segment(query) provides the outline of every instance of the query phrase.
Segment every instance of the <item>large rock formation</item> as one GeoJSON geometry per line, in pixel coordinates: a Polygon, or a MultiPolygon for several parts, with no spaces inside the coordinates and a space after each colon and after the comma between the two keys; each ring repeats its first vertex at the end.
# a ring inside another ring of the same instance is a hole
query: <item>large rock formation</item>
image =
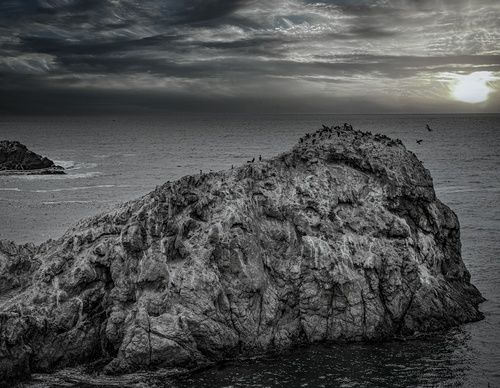
{"type": "Polygon", "coordinates": [[[35,371],[50,372],[63,367],[100,360],[106,373],[122,373],[149,368],[183,366],[189,368],[232,357],[283,349],[302,342],[377,340],[445,329],[482,318],[477,305],[483,301],[461,259],[459,223],[456,215],[436,198],[430,174],[402,143],[383,136],[349,130],[323,130],[302,139],[291,151],[275,158],[226,171],[185,177],[176,182],[167,183],[142,198],[119,206],[113,211],[81,221],[57,241],[50,241],[36,248],[31,245],[19,246],[5,242],[0,247],[0,380],[24,377],[35,371]]]}
{"type": "Polygon", "coordinates": [[[4,141],[0,141],[0,173],[5,174],[11,174],[22,173],[27,174],[31,173],[46,174],[64,174],[63,168],[55,165],[53,161],[45,157],[39,155],[30,150],[24,145],[17,141],[2,140],[4,141]]]}

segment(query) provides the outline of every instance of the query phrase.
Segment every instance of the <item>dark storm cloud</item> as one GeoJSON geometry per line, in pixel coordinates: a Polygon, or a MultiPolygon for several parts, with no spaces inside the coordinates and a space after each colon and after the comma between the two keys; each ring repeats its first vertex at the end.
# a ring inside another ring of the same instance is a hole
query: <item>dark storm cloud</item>
{"type": "Polygon", "coordinates": [[[216,19],[227,16],[239,8],[253,2],[254,1],[249,0],[187,0],[185,1],[172,2],[177,4],[176,9],[173,13],[179,23],[190,23],[206,21],[216,19]]]}
{"type": "Polygon", "coordinates": [[[168,44],[171,50],[175,42],[182,38],[179,36],[157,35],[156,36],[137,39],[103,42],[92,41],[88,42],[73,42],[65,40],[51,38],[33,37],[21,37],[19,43],[12,45],[5,45],[5,47],[25,52],[34,52],[48,54],[56,56],[108,56],[115,53],[126,52],[132,52],[136,50],[156,50],[168,44]]]}
{"type": "MultiPolygon", "coordinates": [[[[440,74],[488,71],[500,76],[500,29],[498,25],[500,6],[490,0],[481,0],[472,7],[468,1],[356,0],[309,1],[297,0],[266,2],[259,0],[74,0],[4,0],[0,5],[0,95],[3,112],[58,111],[61,105],[72,111],[132,107],[145,111],[160,109],[189,110],[202,106],[222,109],[263,109],[261,102],[273,98],[273,104],[263,104],[281,109],[298,106],[308,98],[307,107],[318,107],[325,101],[335,101],[338,106],[346,106],[356,100],[360,109],[380,108],[379,100],[386,99],[390,111],[393,96],[407,98],[417,105],[430,84],[444,86],[447,79],[440,74]]],[[[446,87],[432,86],[427,98],[445,99],[446,87]]]]}
{"type": "Polygon", "coordinates": [[[40,21],[45,17],[54,16],[56,21],[62,21],[72,23],[78,23],[82,21],[103,18],[113,15],[138,21],[143,18],[154,23],[162,21],[173,23],[186,24],[201,22],[221,18],[230,14],[239,8],[253,2],[252,0],[169,0],[165,1],[153,0],[130,1],[94,0],[4,0],[0,6],[0,14],[5,18],[31,19],[40,21]]]}
{"type": "Polygon", "coordinates": [[[344,6],[353,6],[370,5],[374,3],[373,0],[327,0],[319,1],[311,0],[307,0],[303,2],[306,4],[320,4],[320,3],[333,5],[344,6]]]}
{"type": "Polygon", "coordinates": [[[10,91],[7,99],[0,98],[0,113],[26,114],[22,106],[30,104],[32,114],[45,114],[49,109],[52,114],[64,115],[93,114],[105,113],[110,114],[158,114],[158,112],[174,112],[178,113],[195,112],[224,112],[220,107],[231,105],[231,112],[249,112],[249,106],[262,113],[313,112],[315,111],[330,112],[333,105],[348,112],[357,112],[356,106],[362,104],[366,107],[368,112],[380,112],[384,105],[366,98],[354,98],[347,96],[334,97],[328,100],[319,101],[312,95],[284,87],[277,95],[273,82],[267,87],[261,87],[261,93],[252,93],[243,95],[236,99],[231,96],[217,95],[208,96],[189,92],[175,93],[164,93],[156,91],[123,91],[119,94],[109,90],[105,90],[95,93],[87,89],[77,90],[60,86],[48,88],[39,78],[18,80],[21,87],[10,91]],[[33,84],[38,86],[33,92],[33,84]],[[297,92],[302,97],[296,98],[297,92]]]}

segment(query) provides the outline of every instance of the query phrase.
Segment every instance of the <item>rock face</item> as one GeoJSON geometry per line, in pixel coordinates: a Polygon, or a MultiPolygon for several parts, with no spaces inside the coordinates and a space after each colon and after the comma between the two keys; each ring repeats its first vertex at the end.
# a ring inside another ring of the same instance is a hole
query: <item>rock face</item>
{"type": "Polygon", "coordinates": [[[53,174],[55,173],[64,174],[63,168],[55,165],[53,161],[45,157],[43,157],[31,151],[24,145],[17,141],[12,141],[4,140],[0,142],[0,172],[4,173],[17,173],[15,172],[32,173],[36,172],[39,173],[53,174]]]}
{"type": "Polygon", "coordinates": [[[3,242],[0,246],[0,381],[28,376],[32,371],[45,372],[100,359],[106,373],[120,373],[160,367],[194,367],[231,357],[251,355],[285,348],[303,342],[377,340],[445,329],[482,318],[477,306],[483,300],[462,261],[458,217],[436,198],[430,174],[402,143],[383,136],[349,130],[321,130],[302,139],[291,151],[272,159],[221,172],[186,177],[164,185],[140,199],[125,204],[107,213],[83,220],[61,238],[36,247],[3,242]]]}

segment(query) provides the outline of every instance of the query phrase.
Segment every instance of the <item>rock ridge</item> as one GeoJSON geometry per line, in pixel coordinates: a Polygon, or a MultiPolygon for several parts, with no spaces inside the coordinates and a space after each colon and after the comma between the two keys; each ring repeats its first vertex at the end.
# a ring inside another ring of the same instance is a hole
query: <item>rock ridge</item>
{"type": "Polygon", "coordinates": [[[56,166],[53,161],[45,157],[39,155],[30,150],[24,145],[17,141],[2,140],[0,143],[0,175],[17,175],[22,174],[26,175],[31,174],[64,174],[64,168],[60,166],[56,166]]]}
{"type": "Polygon", "coordinates": [[[175,182],[167,182],[142,198],[117,206],[115,210],[82,220],[57,241],[49,241],[39,246],[0,242],[0,381],[25,378],[32,372],[47,372],[94,361],[104,362],[103,373],[116,374],[160,368],[194,368],[229,358],[282,350],[297,344],[321,341],[372,341],[441,330],[483,318],[478,306],[484,299],[470,281],[470,275],[461,258],[460,231],[457,216],[436,198],[430,173],[400,141],[351,129],[326,127],[302,138],[291,150],[276,157],[225,171],[183,177],[175,182]]]}

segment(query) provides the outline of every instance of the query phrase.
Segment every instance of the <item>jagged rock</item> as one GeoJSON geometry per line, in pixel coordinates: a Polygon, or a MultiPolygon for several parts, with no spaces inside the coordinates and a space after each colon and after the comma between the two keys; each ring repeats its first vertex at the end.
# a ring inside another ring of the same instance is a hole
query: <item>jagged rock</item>
{"type": "Polygon", "coordinates": [[[0,172],[2,175],[9,174],[17,174],[21,173],[26,174],[64,174],[64,170],[61,166],[56,166],[53,161],[45,157],[43,157],[31,151],[24,145],[17,141],[12,141],[4,140],[0,142],[0,172]]]}
{"type": "Polygon", "coordinates": [[[483,300],[462,261],[459,225],[456,215],[436,198],[430,173],[399,141],[346,129],[327,137],[323,131],[303,140],[289,152],[272,159],[221,172],[186,177],[164,185],[140,199],[119,206],[113,211],[83,220],[56,241],[50,241],[37,248],[4,243],[0,247],[0,266],[3,282],[0,293],[0,381],[98,360],[107,360],[104,372],[112,374],[161,367],[195,367],[227,358],[280,350],[302,342],[378,340],[440,330],[482,318],[477,305],[483,300]]]}

